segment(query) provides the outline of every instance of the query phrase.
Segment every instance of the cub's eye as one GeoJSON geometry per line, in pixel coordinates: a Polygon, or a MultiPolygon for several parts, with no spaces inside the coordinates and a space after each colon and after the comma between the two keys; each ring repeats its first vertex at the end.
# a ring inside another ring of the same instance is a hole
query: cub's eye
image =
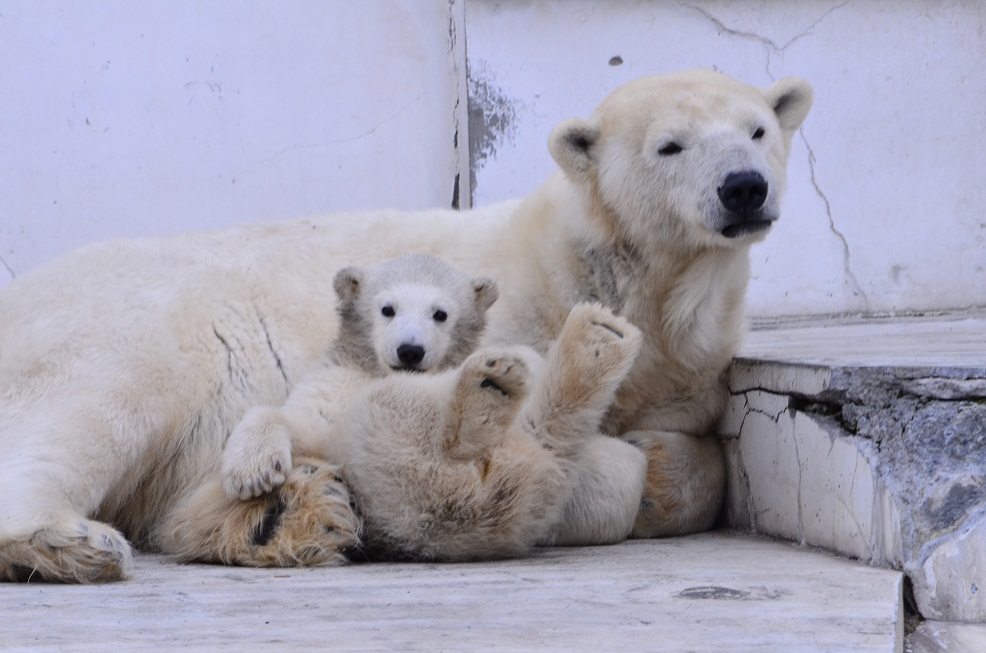
{"type": "Polygon", "coordinates": [[[753,134],[752,137],[753,140],[758,140],[762,138],[764,136],[765,132],[763,128],[758,127],[753,134]]]}
{"type": "Polygon", "coordinates": [[[681,152],[683,149],[680,145],[674,142],[670,142],[658,150],[659,154],[663,156],[667,156],[676,154],[681,152]]]}
{"type": "Polygon", "coordinates": [[[394,317],[396,313],[394,308],[390,305],[384,305],[381,310],[381,314],[385,317],[390,318],[394,317]]]}
{"type": "Polygon", "coordinates": [[[437,310],[433,315],[434,321],[441,323],[446,321],[448,317],[447,313],[442,310],[437,310]]]}

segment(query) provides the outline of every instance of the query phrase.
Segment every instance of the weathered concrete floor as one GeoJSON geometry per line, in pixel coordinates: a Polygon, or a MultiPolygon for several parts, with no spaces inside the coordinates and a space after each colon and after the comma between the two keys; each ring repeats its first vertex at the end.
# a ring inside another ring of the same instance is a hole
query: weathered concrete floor
{"type": "Polygon", "coordinates": [[[905,646],[906,653],[983,653],[986,649],[986,624],[973,624],[927,621],[920,624],[915,630],[906,637],[905,646]]]}
{"type": "Polygon", "coordinates": [[[176,564],[162,556],[140,555],[133,580],[105,586],[0,585],[0,650],[50,651],[245,650],[260,645],[271,651],[312,650],[355,651],[723,651],[799,651],[901,651],[901,575],[786,544],[724,533],[711,533],[693,537],[630,542],[614,547],[542,550],[526,559],[478,564],[369,564],[344,568],[267,570],[176,564]]]}

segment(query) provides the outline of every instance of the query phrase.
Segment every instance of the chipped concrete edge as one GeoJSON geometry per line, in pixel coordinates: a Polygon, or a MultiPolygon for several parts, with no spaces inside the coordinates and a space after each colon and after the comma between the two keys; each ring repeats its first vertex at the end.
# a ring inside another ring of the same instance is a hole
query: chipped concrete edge
{"type": "Polygon", "coordinates": [[[731,399],[718,429],[727,455],[727,496],[724,519],[730,528],[798,541],[908,573],[918,606],[924,617],[960,621],[986,621],[986,493],[983,480],[986,461],[962,454],[963,447],[975,452],[980,440],[986,441],[986,368],[845,368],[738,359],[728,374],[731,399]]]}

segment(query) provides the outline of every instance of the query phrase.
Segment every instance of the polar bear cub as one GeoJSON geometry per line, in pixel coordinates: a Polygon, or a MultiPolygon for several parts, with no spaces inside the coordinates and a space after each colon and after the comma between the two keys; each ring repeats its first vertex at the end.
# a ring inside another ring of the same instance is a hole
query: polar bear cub
{"type": "Polygon", "coordinates": [[[282,407],[261,406],[250,409],[233,431],[223,453],[222,473],[224,490],[230,498],[246,499],[266,493],[284,483],[292,467],[292,455],[309,455],[334,460],[333,436],[339,416],[349,405],[354,395],[372,379],[395,371],[414,372],[438,371],[459,365],[476,347],[486,325],[486,312],[499,296],[497,284],[488,277],[471,277],[440,259],[422,254],[410,254],[367,268],[347,267],[336,273],[333,283],[338,299],[339,331],[326,358],[297,385],[282,407]]]}
{"type": "Polygon", "coordinates": [[[498,285],[489,277],[471,277],[441,259],[428,255],[412,253],[368,268],[346,267],[334,276],[333,284],[339,299],[340,328],[329,357],[332,364],[359,368],[369,373],[383,374],[393,371],[435,371],[459,365],[476,347],[486,326],[486,312],[499,296],[498,285]]]}
{"type": "Polygon", "coordinates": [[[428,560],[475,560],[520,555],[539,542],[575,543],[586,537],[585,524],[561,522],[580,519],[575,510],[581,488],[580,458],[587,444],[599,439],[623,448],[612,456],[617,463],[615,481],[632,487],[617,505],[595,506],[620,539],[630,533],[643,485],[646,463],[642,454],[629,445],[599,435],[599,426],[617,390],[633,363],[641,343],[641,334],[633,325],[597,304],[576,304],[544,360],[527,347],[487,347],[470,356],[459,369],[428,377],[393,376],[373,383],[346,414],[339,430],[343,439],[342,472],[364,523],[363,539],[370,557],[428,560]],[[582,537],[570,535],[582,529],[582,537]]]}
{"type": "Polygon", "coordinates": [[[363,523],[363,546],[372,557],[441,560],[483,559],[521,554],[535,544],[598,544],[624,540],[632,528],[643,489],[646,461],[639,449],[599,433],[600,423],[640,347],[641,335],[633,325],[599,305],[576,305],[545,359],[528,347],[488,347],[469,356],[459,369],[428,375],[386,372],[407,370],[398,350],[411,342],[431,353],[416,358],[418,371],[440,371],[459,364],[475,347],[498,291],[495,282],[485,277],[471,278],[441,260],[422,255],[411,255],[367,269],[345,268],[334,277],[340,321],[338,336],[325,360],[297,386],[283,406],[252,408],[232,433],[223,455],[223,486],[228,498],[250,499],[281,486],[292,469],[292,457],[313,456],[337,463],[363,523]],[[604,506],[594,498],[608,497],[604,506]]]}

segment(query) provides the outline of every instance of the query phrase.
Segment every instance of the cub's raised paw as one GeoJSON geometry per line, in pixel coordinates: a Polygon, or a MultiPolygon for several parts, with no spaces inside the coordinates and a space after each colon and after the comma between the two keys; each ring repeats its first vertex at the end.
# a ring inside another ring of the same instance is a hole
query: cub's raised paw
{"type": "Polygon", "coordinates": [[[490,348],[482,350],[466,361],[461,372],[460,382],[465,384],[478,382],[480,388],[500,397],[498,401],[507,402],[521,400],[526,394],[530,378],[530,373],[528,367],[520,353],[507,349],[490,348]]]}
{"type": "Polygon", "coordinates": [[[285,482],[287,475],[292,470],[291,443],[290,432],[278,417],[274,409],[255,409],[247,414],[231,435],[224,450],[221,473],[223,488],[228,497],[243,500],[268,493],[285,482]]]}
{"type": "Polygon", "coordinates": [[[521,351],[508,348],[487,348],[475,353],[467,359],[460,370],[455,391],[452,414],[457,416],[452,421],[454,428],[448,435],[446,449],[450,456],[467,459],[476,458],[501,441],[527,395],[531,377],[529,368],[521,351]]]}

